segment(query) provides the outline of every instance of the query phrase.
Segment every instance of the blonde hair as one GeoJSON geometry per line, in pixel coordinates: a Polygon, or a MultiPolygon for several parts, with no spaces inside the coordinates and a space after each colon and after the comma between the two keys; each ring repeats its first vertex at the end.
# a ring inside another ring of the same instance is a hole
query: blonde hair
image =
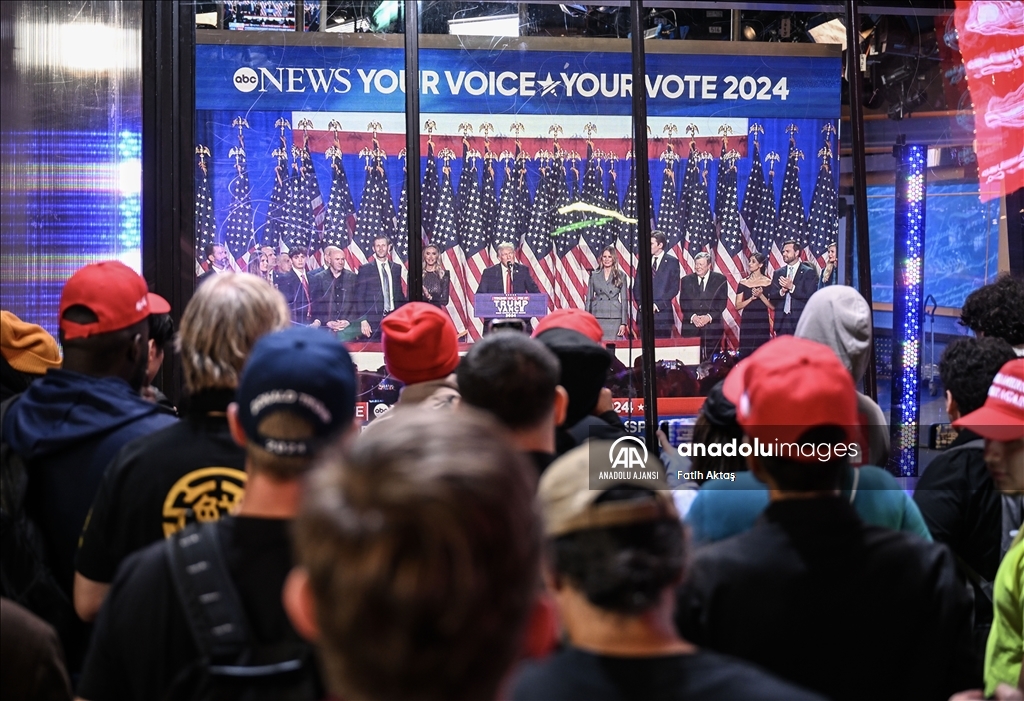
{"type": "Polygon", "coordinates": [[[175,347],[181,355],[185,384],[189,395],[201,390],[219,388],[232,389],[237,387],[241,370],[255,342],[266,333],[286,328],[290,322],[289,312],[283,296],[264,279],[253,275],[217,275],[199,287],[184,311],[175,347]]]}

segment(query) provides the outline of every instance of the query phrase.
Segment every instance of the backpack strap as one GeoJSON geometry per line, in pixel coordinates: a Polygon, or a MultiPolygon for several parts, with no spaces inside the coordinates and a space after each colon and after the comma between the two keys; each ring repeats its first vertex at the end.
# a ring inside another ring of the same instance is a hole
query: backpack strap
{"type": "Polygon", "coordinates": [[[239,677],[263,677],[295,671],[302,668],[309,654],[309,647],[304,643],[295,646],[285,645],[285,659],[265,664],[247,664],[256,648],[239,594],[233,583],[221,550],[215,521],[191,525],[165,541],[165,551],[168,558],[176,592],[208,673],[214,676],[239,677]],[[213,660],[224,664],[212,664],[213,660]]]}
{"type": "Polygon", "coordinates": [[[237,590],[232,581],[221,551],[215,522],[193,524],[166,540],[165,547],[175,589],[201,656],[206,659],[234,659],[250,645],[249,626],[237,590]]]}

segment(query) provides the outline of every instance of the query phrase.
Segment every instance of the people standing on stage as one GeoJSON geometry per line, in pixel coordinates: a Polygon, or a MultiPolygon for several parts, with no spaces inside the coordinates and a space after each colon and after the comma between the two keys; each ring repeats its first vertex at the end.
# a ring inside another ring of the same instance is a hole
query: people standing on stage
{"type": "Polygon", "coordinates": [[[428,245],[423,251],[423,297],[424,301],[440,308],[446,307],[449,301],[450,293],[450,277],[448,271],[444,268],[440,258],[439,248],[435,245],[428,245]]]}
{"type": "Polygon", "coordinates": [[[353,319],[360,318],[360,331],[362,336],[375,340],[380,340],[380,326],[382,319],[407,301],[402,287],[401,266],[391,260],[392,243],[387,236],[377,235],[373,243],[374,254],[369,262],[359,268],[356,285],[355,306],[350,314],[353,319]]]}
{"type": "Polygon", "coordinates": [[[834,242],[829,244],[826,250],[826,263],[820,274],[818,284],[819,289],[826,286],[837,284],[838,280],[837,244],[834,242]]]}
{"type": "Polygon", "coordinates": [[[309,278],[306,269],[306,250],[294,248],[287,253],[290,261],[290,272],[281,276],[277,282],[278,289],[284,296],[290,308],[293,323],[300,325],[310,325],[314,322],[312,310],[309,278]]]}
{"type": "Polygon", "coordinates": [[[250,259],[247,272],[268,281],[271,274],[272,266],[270,265],[268,256],[264,251],[260,250],[250,259]]]}
{"type": "Polygon", "coordinates": [[[588,285],[586,304],[586,310],[595,316],[601,325],[604,340],[612,340],[626,336],[627,315],[624,282],[624,276],[618,266],[615,246],[608,246],[601,252],[598,268],[592,272],[588,285]]]}
{"type": "Polygon", "coordinates": [[[277,254],[276,259],[276,269],[274,277],[274,283],[276,287],[283,277],[284,278],[291,273],[292,268],[291,259],[287,252],[282,251],[277,254]]]}
{"type": "Polygon", "coordinates": [[[701,361],[708,360],[720,346],[723,332],[722,319],[728,300],[728,285],[725,275],[712,271],[711,255],[703,251],[694,256],[694,272],[682,278],[679,300],[682,316],[682,335],[686,338],[701,338],[701,361]]]}
{"type": "Polygon", "coordinates": [[[800,260],[798,246],[795,241],[785,241],[782,250],[783,266],[774,272],[773,279],[768,291],[769,300],[775,304],[775,315],[774,328],[776,336],[793,334],[800,316],[807,301],[817,288],[817,275],[812,267],[800,260]]]}
{"type": "Polygon", "coordinates": [[[742,311],[739,341],[739,352],[742,357],[746,357],[770,339],[770,323],[769,312],[775,308],[767,296],[768,289],[772,281],[765,271],[766,255],[756,252],[751,255],[748,264],[748,276],[738,282],[736,309],[742,311]]]}
{"type": "MultiPolygon", "coordinates": [[[[680,292],[680,267],[678,259],[664,251],[668,241],[666,235],[659,231],[651,231],[652,271],[652,292],[654,319],[654,333],[656,338],[670,338],[673,325],[672,301],[680,292]]],[[[633,295],[639,306],[641,298],[640,277],[636,275],[633,285],[633,295]]]]}
{"type": "Polygon", "coordinates": [[[344,267],[345,260],[343,251],[335,246],[329,246],[324,249],[325,267],[311,274],[309,278],[313,323],[322,325],[334,332],[342,331],[350,326],[349,313],[352,302],[351,297],[355,284],[356,275],[344,267]]]}

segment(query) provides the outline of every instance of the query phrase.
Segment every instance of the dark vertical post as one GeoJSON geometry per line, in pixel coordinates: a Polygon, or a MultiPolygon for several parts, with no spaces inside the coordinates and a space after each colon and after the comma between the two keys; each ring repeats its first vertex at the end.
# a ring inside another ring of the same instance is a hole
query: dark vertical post
{"type": "Polygon", "coordinates": [[[408,229],[404,234],[408,237],[408,278],[409,300],[422,301],[422,224],[420,169],[420,110],[418,68],[418,2],[407,2],[405,6],[405,74],[406,112],[406,178],[408,229]]]}
{"type": "Polygon", "coordinates": [[[304,23],[304,0],[295,0],[294,6],[295,24],[295,31],[302,32],[305,30],[304,23]]]}
{"type": "Polygon", "coordinates": [[[644,383],[643,388],[646,444],[650,450],[657,451],[656,423],[657,417],[655,378],[656,370],[654,339],[653,286],[652,272],[650,267],[651,253],[650,237],[651,227],[651,204],[647,133],[646,73],[642,0],[635,0],[631,4],[631,34],[633,86],[632,95],[633,125],[633,149],[635,161],[637,204],[638,269],[641,283],[640,319],[644,383]]]}
{"type": "MultiPolygon", "coordinates": [[[[858,288],[872,310],[873,308],[867,197],[866,191],[865,136],[862,100],[863,90],[860,66],[860,51],[859,14],[856,0],[847,0],[847,62],[851,115],[853,168],[854,221],[856,229],[856,245],[858,268],[858,288]]],[[[865,394],[877,401],[877,364],[873,345],[864,379],[865,394]]]]}
{"type": "MultiPolygon", "coordinates": [[[[142,67],[142,249],[143,272],[152,289],[170,302],[176,327],[195,286],[194,263],[195,236],[194,227],[194,98],[195,24],[194,5],[190,2],[145,2],[143,6],[142,67]]],[[[181,365],[176,356],[169,355],[163,366],[161,377],[163,390],[173,401],[178,402],[182,385],[181,365]]]]}
{"type": "Polygon", "coordinates": [[[1006,223],[1009,265],[1009,270],[1012,275],[1019,276],[1024,275],[1024,187],[1005,196],[1006,223]]]}

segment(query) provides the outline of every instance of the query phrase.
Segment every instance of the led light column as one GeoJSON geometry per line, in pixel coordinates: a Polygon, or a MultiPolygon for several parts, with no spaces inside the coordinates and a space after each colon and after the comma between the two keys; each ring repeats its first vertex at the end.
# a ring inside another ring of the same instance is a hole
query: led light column
{"type": "Polygon", "coordinates": [[[898,144],[893,151],[896,160],[895,195],[893,341],[891,411],[890,425],[891,437],[890,472],[901,477],[917,477],[919,421],[919,395],[922,329],[923,281],[923,257],[924,253],[927,149],[922,145],[898,144]]]}

